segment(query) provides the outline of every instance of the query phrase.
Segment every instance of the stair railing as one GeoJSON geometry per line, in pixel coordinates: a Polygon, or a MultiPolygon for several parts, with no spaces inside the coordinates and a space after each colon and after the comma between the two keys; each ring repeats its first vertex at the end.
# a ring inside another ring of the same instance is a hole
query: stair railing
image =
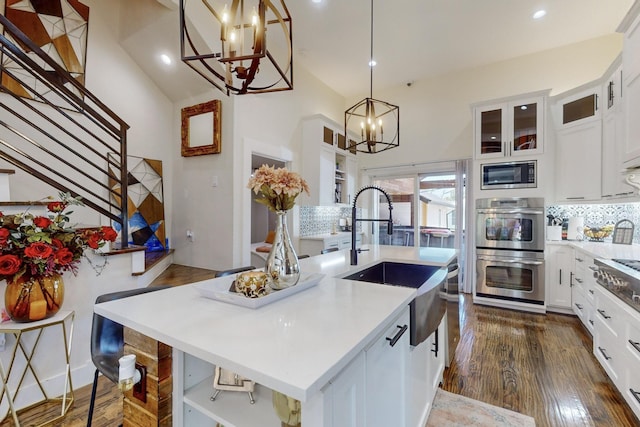
{"type": "Polygon", "coordinates": [[[0,92],[0,154],[0,158],[62,192],[68,192],[75,197],[80,196],[84,204],[120,225],[121,241],[122,248],[126,248],[128,239],[127,171],[127,155],[126,134],[129,127],[125,122],[33,42],[10,21],[0,14],[0,23],[5,31],[0,37],[0,92]]]}

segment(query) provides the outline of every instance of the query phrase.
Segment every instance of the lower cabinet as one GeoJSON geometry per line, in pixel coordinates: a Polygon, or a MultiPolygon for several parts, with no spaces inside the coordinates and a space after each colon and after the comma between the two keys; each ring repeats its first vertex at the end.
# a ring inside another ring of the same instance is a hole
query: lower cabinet
{"type": "Polygon", "coordinates": [[[626,400],[636,415],[640,414],[640,370],[637,369],[640,364],[640,322],[633,322],[628,325],[626,333],[624,337],[625,341],[625,346],[627,361],[624,366],[623,377],[625,381],[621,390],[626,400]]]}
{"type": "Polygon", "coordinates": [[[546,289],[548,297],[546,303],[549,310],[553,311],[553,308],[562,309],[559,311],[570,310],[572,306],[572,281],[574,258],[574,249],[567,245],[547,245],[546,258],[546,281],[547,285],[546,289]]]}
{"type": "Polygon", "coordinates": [[[574,313],[578,316],[584,325],[593,336],[594,330],[594,291],[595,281],[593,277],[594,260],[592,256],[577,249],[576,248],[574,260],[574,274],[572,284],[572,305],[574,313]]]}
{"type": "Polygon", "coordinates": [[[624,398],[636,416],[640,417],[640,372],[638,368],[640,364],[640,313],[631,308],[598,284],[594,290],[595,310],[594,316],[595,323],[593,345],[594,355],[624,398]]]}
{"type": "Polygon", "coordinates": [[[366,368],[366,427],[406,426],[407,398],[407,371],[409,359],[409,308],[402,316],[387,329],[384,334],[365,350],[366,368]]]}
{"type": "Polygon", "coordinates": [[[406,426],[407,398],[407,372],[409,357],[409,307],[407,307],[399,317],[337,376],[332,380],[324,392],[325,398],[330,408],[331,427],[371,427],[406,426]]]}
{"type": "Polygon", "coordinates": [[[442,320],[436,332],[417,346],[411,347],[409,356],[410,364],[408,382],[409,380],[409,402],[407,415],[409,426],[422,426],[426,425],[429,413],[437,390],[443,378],[446,354],[445,347],[448,342],[446,338],[446,315],[442,320]]]}
{"type": "Polygon", "coordinates": [[[358,354],[355,360],[336,377],[331,383],[328,395],[331,400],[331,426],[358,427],[365,427],[366,375],[366,369],[365,352],[358,354]]]}
{"type": "MultiPolygon", "coordinates": [[[[417,347],[410,346],[409,333],[410,314],[408,305],[397,318],[387,326],[384,332],[376,338],[318,392],[307,401],[302,403],[302,424],[306,427],[399,427],[425,425],[438,387],[441,382],[445,364],[445,315],[435,333],[417,347]]],[[[254,404],[249,404],[248,394],[241,392],[225,392],[215,401],[211,401],[214,365],[174,349],[174,369],[184,374],[174,376],[174,405],[182,405],[174,408],[174,426],[216,426],[218,422],[226,427],[254,426],[279,427],[281,423],[272,406],[272,390],[260,384],[256,384],[254,404]]]]}

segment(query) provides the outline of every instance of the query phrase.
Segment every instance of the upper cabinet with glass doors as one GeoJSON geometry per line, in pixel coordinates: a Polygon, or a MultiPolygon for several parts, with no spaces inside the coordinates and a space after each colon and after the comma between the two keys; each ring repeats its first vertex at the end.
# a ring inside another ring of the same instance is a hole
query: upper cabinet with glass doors
{"type": "Polygon", "coordinates": [[[474,114],[475,159],[538,155],[543,152],[544,132],[544,120],[546,100],[549,90],[525,95],[521,97],[476,104],[473,106],[474,114]]]}

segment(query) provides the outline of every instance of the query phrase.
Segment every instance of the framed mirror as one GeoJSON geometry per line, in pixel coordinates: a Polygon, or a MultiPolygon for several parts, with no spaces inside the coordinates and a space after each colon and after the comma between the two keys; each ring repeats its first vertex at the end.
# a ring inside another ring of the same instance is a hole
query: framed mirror
{"type": "Polygon", "coordinates": [[[204,103],[182,108],[181,113],[181,155],[184,157],[211,154],[216,154],[221,152],[221,100],[213,100],[204,103]]]}

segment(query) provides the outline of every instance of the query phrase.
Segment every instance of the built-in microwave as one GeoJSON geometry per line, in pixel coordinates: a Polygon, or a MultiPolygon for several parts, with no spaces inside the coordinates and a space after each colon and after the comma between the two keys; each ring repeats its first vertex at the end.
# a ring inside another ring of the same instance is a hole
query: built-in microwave
{"type": "Polygon", "coordinates": [[[486,164],[481,164],[481,190],[496,189],[531,188],[537,187],[537,160],[532,160],[528,161],[521,161],[486,164]]]}

